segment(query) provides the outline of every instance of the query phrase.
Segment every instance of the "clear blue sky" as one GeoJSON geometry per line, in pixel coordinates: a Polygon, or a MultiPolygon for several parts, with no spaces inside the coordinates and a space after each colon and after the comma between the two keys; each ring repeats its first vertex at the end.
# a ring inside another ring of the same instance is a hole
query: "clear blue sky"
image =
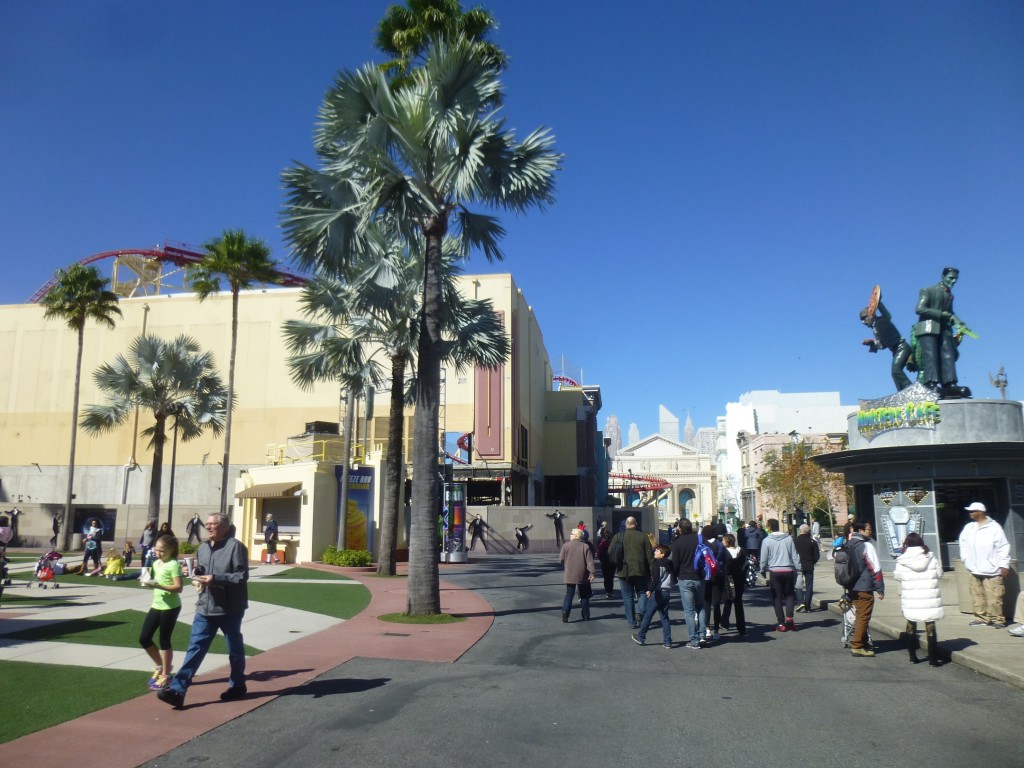
{"type": "MultiPolygon", "coordinates": [[[[519,218],[507,216],[506,263],[494,266],[475,256],[466,271],[510,270],[537,314],[554,365],[564,356],[588,383],[603,386],[604,411],[648,434],[657,430],[657,404],[709,426],[727,403],[751,389],[840,390],[844,404],[890,393],[887,353],[869,356],[859,342],[868,335],[856,316],[876,282],[900,327],[910,331],[918,288],[936,282],[945,264],[962,268],[955,309],[982,338],[964,342],[959,379],[982,397],[999,397],[987,378],[1005,364],[1012,398],[1024,392],[1019,297],[1024,276],[1024,4],[1013,2],[648,2],[493,0],[484,3],[501,23],[495,41],[510,54],[505,115],[520,134],[549,125],[566,157],[554,208],[519,218]]],[[[312,161],[311,134],[317,108],[336,71],[376,59],[371,33],[387,2],[71,2],[13,0],[0,4],[0,254],[4,267],[0,304],[24,301],[59,268],[104,250],[155,245],[168,239],[199,243],[232,226],[266,238],[280,261],[289,259],[278,230],[281,170],[296,160],[312,161]]]]}

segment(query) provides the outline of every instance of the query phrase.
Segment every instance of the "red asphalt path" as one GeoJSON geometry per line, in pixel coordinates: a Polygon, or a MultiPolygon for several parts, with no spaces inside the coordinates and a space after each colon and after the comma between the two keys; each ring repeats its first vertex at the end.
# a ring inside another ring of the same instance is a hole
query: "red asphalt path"
{"type": "Polygon", "coordinates": [[[55,758],[79,768],[134,768],[259,707],[356,657],[454,663],[488,631],[493,621],[492,606],[474,592],[441,582],[441,611],[467,617],[466,621],[444,625],[408,625],[379,621],[376,616],[406,611],[406,580],[402,578],[379,578],[359,569],[334,568],[327,566],[303,565],[312,568],[339,572],[362,583],[372,592],[370,606],[350,620],[247,659],[247,697],[241,701],[221,702],[218,697],[227,685],[226,666],[197,676],[189,689],[183,710],[175,710],[148,694],[0,745],[4,765],[30,765],[41,759],[52,762],[55,758]],[[99,732],[110,749],[83,749],[83,744],[93,744],[99,732]]]}

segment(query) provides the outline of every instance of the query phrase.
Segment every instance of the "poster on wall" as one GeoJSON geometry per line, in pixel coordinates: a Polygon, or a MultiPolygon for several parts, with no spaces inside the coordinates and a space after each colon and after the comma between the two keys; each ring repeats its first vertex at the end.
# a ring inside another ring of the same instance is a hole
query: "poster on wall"
{"type": "MultiPolygon", "coordinates": [[[[361,467],[349,472],[349,485],[348,510],[344,518],[346,522],[346,541],[348,550],[373,550],[374,467],[361,467]]],[[[339,506],[338,513],[340,518],[341,486],[342,467],[336,466],[336,475],[339,491],[339,506]]]]}

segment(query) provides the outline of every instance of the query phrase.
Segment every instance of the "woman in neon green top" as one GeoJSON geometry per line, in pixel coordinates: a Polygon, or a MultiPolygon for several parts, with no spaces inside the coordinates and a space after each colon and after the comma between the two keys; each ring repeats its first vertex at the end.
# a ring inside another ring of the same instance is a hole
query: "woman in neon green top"
{"type": "Polygon", "coordinates": [[[171,640],[174,627],[181,608],[182,570],[177,558],[178,544],[176,537],[165,535],[158,538],[152,550],[156,556],[152,566],[152,578],[140,581],[142,586],[154,589],[152,605],[144,621],[139,640],[140,644],[157,666],[149,683],[150,690],[159,690],[167,687],[171,676],[173,651],[171,640]],[[159,652],[152,641],[159,629],[159,652]]]}

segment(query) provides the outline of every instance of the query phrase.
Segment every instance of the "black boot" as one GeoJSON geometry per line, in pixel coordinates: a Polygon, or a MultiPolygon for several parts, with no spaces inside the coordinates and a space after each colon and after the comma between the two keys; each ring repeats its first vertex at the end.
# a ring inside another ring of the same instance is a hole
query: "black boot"
{"type": "Polygon", "coordinates": [[[926,622],[927,651],[928,655],[928,662],[930,666],[940,666],[941,662],[939,658],[939,651],[937,643],[937,635],[935,622],[926,622]]]}
{"type": "Polygon", "coordinates": [[[907,621],[906,627],[904,635],[906,640],[906,645],[908,650],[910,663],[917,664],[922,660],[917,657],[917,651],[920,647],[916,633],[916,622],[907,621]]]}
{"type": "Polygon", "coordinates": [[[564,623],[568,623],[569,617],[569,612],[563,611],[562,614],[562,622],[564,623]]]}

